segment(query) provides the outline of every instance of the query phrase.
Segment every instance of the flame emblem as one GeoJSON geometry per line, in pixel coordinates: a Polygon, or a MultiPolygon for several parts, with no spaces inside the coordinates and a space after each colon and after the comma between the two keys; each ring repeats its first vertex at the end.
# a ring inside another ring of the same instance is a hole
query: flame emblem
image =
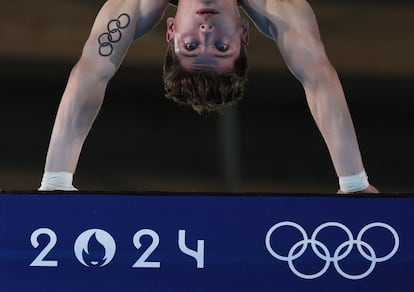
{"type": "Polygon", "coordinates": [[[79,235],[75,242],[74,247],[74,252],[76,257],[81,264],[87,267],[102,267],[107,265],[111,262],[114,257],[116,250],[116,246],[115,241],[111,235],[107,232],[103,230],[99,229],[91,229],[86,231],[79,235]]]}

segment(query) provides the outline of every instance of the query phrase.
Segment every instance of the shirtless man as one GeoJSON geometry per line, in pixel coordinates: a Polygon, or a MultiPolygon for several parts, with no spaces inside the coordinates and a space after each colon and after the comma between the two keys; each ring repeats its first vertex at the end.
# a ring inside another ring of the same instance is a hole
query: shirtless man
{"type": "Polygon", "coordinates": [[[169,44],[164,72],[166,96],[178,102],[190,105],[197,111],[208,111],[215,110],[240,99],[243,92],[246,68],[243,52],[248,43],[248,23],[239,15],[239,5],[245,10],[261,33],[275,41],[289,69],[303,85],[311,112],[325,140],[339,180],[340,193],[374,193],[378,192],[369,182],[364,168],[354,128],[342,87],[336,72],[327,58],[313,11],[306,0],[185,0],[173,1],[167,0],[108,0],[97,17],[80,59],[72,71],[58,111],[51,139],[41,186],[39,190],[46,191],[60,190],[67,191],[75,190],[72,181],[83,143],[101,106],[107,84],[119,67],[131,43],[153,29],[162,18],[169,4],[177,4],[176,16],[167,20],[166,38],[169,44]],[[178,68],[178,74],[169,72],[178,68]]]}

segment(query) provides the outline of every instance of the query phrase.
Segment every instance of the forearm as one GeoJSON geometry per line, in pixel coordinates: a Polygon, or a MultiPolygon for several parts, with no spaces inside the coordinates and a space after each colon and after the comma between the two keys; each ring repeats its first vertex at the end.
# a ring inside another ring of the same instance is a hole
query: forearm
{"type": "Polygon", "coordinates": [[[317,125],[325,141],[338,176],[350,176],[364,171],[364,168],[360,152],[354,127],[341,84],[335,71],[330,64],[319,67],[318,72],[314,72],[313,78],[304,82],[304,87],[309,107],[317,125]]]}
{"type": "Polygon", "coordinates": [[[100,78],[93,72],[88,71],[87,66],[83,66],[79,62],[72,71],[67,87],[61,101],[57,115],[50,143],[46,162],[45,171],[50,172],[64,171],[74,173],[83,144],[103,101],[107,80],[100,78]]]}

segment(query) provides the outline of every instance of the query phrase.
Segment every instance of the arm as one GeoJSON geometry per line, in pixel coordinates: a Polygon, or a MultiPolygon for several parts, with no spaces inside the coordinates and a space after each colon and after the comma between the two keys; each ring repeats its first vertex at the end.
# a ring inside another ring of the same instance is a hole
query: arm
{"type": "MultiPolygon", "coordinates": [[[[317,23],[311,7],[305,0],[282,1],[278,0],[247,0],[243,2],[246,11],[252,18],[261,32],[275,41],[289,69],[303,85],[309,107],[316,123],[322,134],[329,150],[337,175],[341,177],[353,176],[364,171],[364,168],[355,132],[342,87],[337,74],[327,57],[321,40],[317,23]]],[[[376,192],[375,188],[370,186],[362,191],[371,192],[376,192]]]]}
{"type": "Polygon", "coordinates": [[[153,28],[162,17],[168,5],[168,0],[157,1],[149,0],[109,0],[101,9],[96,19],[89,37],[85,45],[80,59],[75,66],[72,71],[60,104],[54,126],[47,155],[44,180],[43,179],[41,190],[73,190],[71,179],[69,185],[66,179],[62,182],[53,183],[57,173],[68,175],[75,172],[81,149],[88,133],[102,105],[107,84],[119,67],[132,41],[140,37],[153,28]],[[47,179],[52,180],[49,187],[47,179]],[[50,176],[46,174],[54,173],[50,176]]]}

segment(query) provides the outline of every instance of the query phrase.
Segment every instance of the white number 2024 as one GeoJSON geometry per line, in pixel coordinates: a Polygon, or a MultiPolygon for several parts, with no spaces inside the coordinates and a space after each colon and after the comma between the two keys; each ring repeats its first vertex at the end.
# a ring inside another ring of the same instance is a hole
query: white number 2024
{"type": "MultiPolygon", "coordinates": [[[[56,246],[58,238],[55,232],[48,228],[39,228],[33,232],[30,239],[33,247],[37,249],[40,245],[39,241],[39,237],[43,235],[48,237],[48,242],[29,266],[36,267],[58,267],[58,260],[46,260],[46,258],[52,250],[56,246]]],[[[148,261],[149,258],[157,248],[160,242],[160,239],[158,233],[150,229],[142,229],[135,233],[133,240],[133,244],[138,251],[142,247],[141,238],[148,235],[151,239],[151,243],[133,265],[132,268],[160,268],[161,264],[160,262],[154,262],[148,261]]],[[[186,230],[179,230],[178,235],[178,245],[181,252],[195,259],[198,269],[204,269],[204,240],[197,240],[197,250],[193,250],[187,247],[186,242],[186,230]]]]}

